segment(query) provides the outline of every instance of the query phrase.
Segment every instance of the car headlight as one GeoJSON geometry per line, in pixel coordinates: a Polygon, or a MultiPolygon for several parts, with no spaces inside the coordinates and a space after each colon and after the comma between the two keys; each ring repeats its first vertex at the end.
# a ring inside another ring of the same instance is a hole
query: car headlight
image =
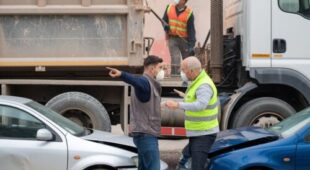
{"type": "Polygon", "coordinates": [[[139,164],[138,160],[138,156],[135,156],[131,158],[134,164],[134,165],[129,166],[131,167],[121,168],[116,169],[118,170],[138,170],[138,164],[139,164]]]}
{"type": "Polygon", "coordinates": [[[138,156],[135,156],[131,158],[133,161],[136,167],[140,166],[139,165],[139,161],[138,156]]]}

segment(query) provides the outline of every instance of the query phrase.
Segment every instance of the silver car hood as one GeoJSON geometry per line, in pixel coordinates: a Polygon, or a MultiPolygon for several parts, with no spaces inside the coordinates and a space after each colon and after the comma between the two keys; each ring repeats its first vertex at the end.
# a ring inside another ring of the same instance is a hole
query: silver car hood
{"type": "MultiPolygon", "coordinates": [[[[86,140],[113,146],[116,147],[117,147],[131,151],[137,153],[137,149],[133,142],[133,138],[129,137],[125,135],[117,135],[107,132],[100,131],[96,130],[92,130],[92,133],[86,136],[80,137],[86,140]]],[[[165,162],[161,160],[160,163],[160,169],[163,170],[168,170],[168,166],[165,162]]]]}
{"type": "Polygon", "coordinates": [[[123,135],[117,135],[107,132],[100,131],[96,130],[92,130],[92,133],[86,136],[81,137],[86,140],[97,142],[100,142],[108,144],[108,143],[132,147],[136,148],[136,147],[133,142],[133,139],[130,137],[123,135]]]}

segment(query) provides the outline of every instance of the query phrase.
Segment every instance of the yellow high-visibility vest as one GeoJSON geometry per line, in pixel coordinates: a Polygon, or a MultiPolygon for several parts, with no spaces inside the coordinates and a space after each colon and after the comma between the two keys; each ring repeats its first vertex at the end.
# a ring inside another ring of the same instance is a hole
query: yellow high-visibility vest
{"type": "Polygon", "coordinates": [[[186,118],[185,119],[185,126],[186,130],[195,131],[206,131],[210,129],[213,129],[219,126],[218,118],[219,106],[220,104],[218,99],[217,90],[215,85],[212,80],[207,74],[204,70],[203,70],[196,79],[195,79],[186,92],[185,101],[187,103],[191,103],[196,101],[197,100],[196,96],[196,92],[199,87],[203,84],[207,84],[212,88],[213,94],[206,109],[196,112],[189,111],[185,111],[186,118]]]}

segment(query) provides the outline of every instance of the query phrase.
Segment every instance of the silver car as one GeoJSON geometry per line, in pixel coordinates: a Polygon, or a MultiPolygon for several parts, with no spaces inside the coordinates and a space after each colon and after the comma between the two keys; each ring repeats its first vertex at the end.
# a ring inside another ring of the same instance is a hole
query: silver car
{"type": "MultiPolygon", "coordinates": [[[[119,136],[104,132],[92,130],[88,130],[74,123],[40,104],[28,99],[16,97],[0,96],[0,170],[100,170],[105,169],[110,170],[119,169],[137,169],[138,160],[137,155],[137,150],[133,143],[132,138],[125,136],[119,136]]],[[[161,169],[167,169],[167,164],[161,161],[161,169]]]]}

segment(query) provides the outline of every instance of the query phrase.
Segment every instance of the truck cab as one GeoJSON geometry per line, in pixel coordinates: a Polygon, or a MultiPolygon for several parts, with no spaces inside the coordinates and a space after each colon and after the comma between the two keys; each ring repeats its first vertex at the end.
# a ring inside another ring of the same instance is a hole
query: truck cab
{"type": "Polygon", "coordinates": [[[268,127],[295,113],[308,106],[310,102],[310,52],[308,48],[307,42],[310,37],[308,31],[310,28],[310,0],[262,0],[258,1],[254,0],[229,0],[224,2],[224,28],[225,32],[224,53],[224,75],[234,77],[234,84],[237,88],[224,108],[222,116],[222,128],[238,127],[249,125],[256,125],[268,127]],[[225,72],[225,66],[229,68],[232,60],[234,61],[234,69],[230,75],[228,71],[225,72]]]}

